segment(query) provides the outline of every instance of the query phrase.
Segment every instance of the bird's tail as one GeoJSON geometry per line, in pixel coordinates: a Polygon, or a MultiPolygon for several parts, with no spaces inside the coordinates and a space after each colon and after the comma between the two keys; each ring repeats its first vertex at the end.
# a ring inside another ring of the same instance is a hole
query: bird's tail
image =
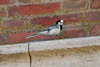
{"type": "Polygon", "coordinates": [[[27,35],[26,39],[36,36],[38,36],[38,34],[32,34],[28,36],[27,35]]]}

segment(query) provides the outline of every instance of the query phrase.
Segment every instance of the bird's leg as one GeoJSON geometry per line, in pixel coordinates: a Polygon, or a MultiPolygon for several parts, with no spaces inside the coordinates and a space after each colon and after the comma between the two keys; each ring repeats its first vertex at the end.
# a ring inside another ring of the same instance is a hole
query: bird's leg
{"type": "Polygon", "coordinates": [[[58,35],[54,35],[58,37],[60,36],[58,35]]]}
{"type": "Polygon", "coordinates": [[[52,41],[53,40],[53,36],[51,35],[49,35],[49,37],[52,41]]]}
{"type": "Polygon", "coordinates": [[[66,36],[62,33],[60,33],[60,39],[63,39],[68,37],[66,36]]]}
{"type": "Polygon", "coordinates": [[[50,38],[52,40],[56,40],[58,37],[58,35],[51,35],[50,38]]]}
{"type": "Polygon", "coordinates": [[[59,35],[55,35],[55,38],[58,39],[61,37],[59,35]]]}

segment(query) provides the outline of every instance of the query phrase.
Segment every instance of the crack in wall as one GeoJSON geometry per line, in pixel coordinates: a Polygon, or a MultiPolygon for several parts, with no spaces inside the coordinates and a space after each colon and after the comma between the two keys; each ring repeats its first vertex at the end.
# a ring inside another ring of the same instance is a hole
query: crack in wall
{"type": "Polygon", "coordinates": [[[31,67],[32,59],[31,54],[29,50],[29,46],[30,44],[28,42],[28,52],[30,63],[30,67],[31,67]]]}

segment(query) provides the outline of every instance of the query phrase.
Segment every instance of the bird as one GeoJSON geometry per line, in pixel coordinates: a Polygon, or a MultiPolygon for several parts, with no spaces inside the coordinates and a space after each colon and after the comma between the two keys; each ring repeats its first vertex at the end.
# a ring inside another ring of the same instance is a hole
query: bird
{"type": "Polygon", "coordinates": [[[63,26],[64,20],[60,19],[62,20],[57,20],[56,23],[42,30],[37,31],[37,32],[26,37],[26,39],[29,38],[39,35],[56,35],[60,34],[63,28],[63,26]]]}

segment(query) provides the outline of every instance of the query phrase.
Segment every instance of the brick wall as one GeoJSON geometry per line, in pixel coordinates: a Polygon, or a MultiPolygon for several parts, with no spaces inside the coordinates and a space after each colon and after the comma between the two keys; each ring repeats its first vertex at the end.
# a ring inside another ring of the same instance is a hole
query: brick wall
{"type": "Polygon", "coordinates": [[[9,43],[17,43],[30,41],[45,40],[57,39],[70,38],[82,37],[91,36],[95,36],[100,35],[100,0],[0,0],[0,44],[9,43]],[[64,23],[64,28],[63,32],[58,36],[60,37],[48,36],[41,35],[34,37],[33,37],[29,39],[25,39],[26,36],[30,34],[34,33],[35,30],[39,30],[44,28],[52,24],[55,24],[53,23],[59,19],[62,19],[66,21],[65,25],[64,23]]]}

